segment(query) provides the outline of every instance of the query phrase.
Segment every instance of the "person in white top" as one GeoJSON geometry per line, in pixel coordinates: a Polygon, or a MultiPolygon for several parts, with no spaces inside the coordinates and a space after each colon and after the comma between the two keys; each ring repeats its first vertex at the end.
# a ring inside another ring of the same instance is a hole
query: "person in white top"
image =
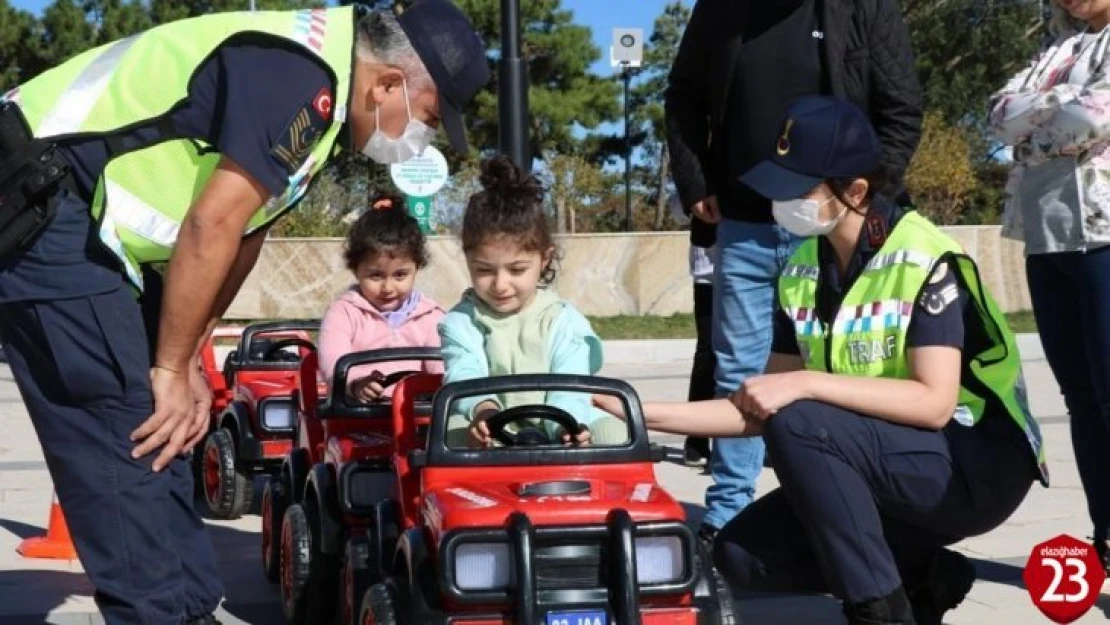
{"type": "MultiPolygon", "coordinates": [[[[694,285],[694,313],[697,338],[688,392],[688,402],[714,399],[716,358],[711,345],[712,326],[714,258],[716,246],[706,248],[691,244],[689,250],[689,268],[694,285]]],[[[707,466],[711,453],[709,438],[691,436],[686,439],[684,446],[684,462],[689,466],[707,466]]],[[[673,218],[681,226],[689,225],[690,217],[684,212],[677,194],[672,194],[669,199],[669,207],[673,218]]]]}
{"type": "Polygon", "coordinates": [[[1052,43],[990,99],[990,125],[994,138],[1012,147],[1015,165],[1008,184],[1003,235],[1025,241],[1027,278],[1034,313],[1047,360],[1061,388],[1069,412],[1073,447],[1094,530],[1093,541],[1105,569],[1110,572],[1110,415],[1110,75],[1110,0],[1053,0],[1052,43]]]}

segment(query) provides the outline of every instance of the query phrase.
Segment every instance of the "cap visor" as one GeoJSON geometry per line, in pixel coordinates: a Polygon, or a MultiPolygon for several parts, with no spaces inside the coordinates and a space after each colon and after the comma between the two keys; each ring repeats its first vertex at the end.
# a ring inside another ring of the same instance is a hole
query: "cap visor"
{"type": "Polygon", "coordinates": [[[781,166],[769,160],[765,160],[754,167],[740,177],[739,181],[764,197],[773,200],[789,200],[799,198],[807,193],[822,182],[823,178],[801,174],[781,166]]]}
{"type": "Polygon", "coordinates": [[[461,112],[454,107],[448,102],[444,98],[440,97],[439,101],[440,109],[440,115],[443,128],[453,150],[465,155],[468,151],[468,146],[463,118],[461,112]]]}

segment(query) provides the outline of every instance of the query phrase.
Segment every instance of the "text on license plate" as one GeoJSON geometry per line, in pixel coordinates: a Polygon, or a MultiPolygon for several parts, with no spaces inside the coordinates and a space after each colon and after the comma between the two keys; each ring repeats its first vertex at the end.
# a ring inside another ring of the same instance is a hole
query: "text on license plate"
{"type": "Polygon", "coordinates": [[[551,612],[547,614],[547,625],[607,625],[607,614],[603,611],[584,611],[582,612],[551,612]]]}

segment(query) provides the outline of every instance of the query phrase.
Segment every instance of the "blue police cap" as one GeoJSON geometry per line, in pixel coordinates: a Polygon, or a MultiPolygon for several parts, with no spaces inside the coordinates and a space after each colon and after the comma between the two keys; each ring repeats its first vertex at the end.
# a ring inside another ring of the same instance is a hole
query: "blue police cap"
{"type": "Polygon", "coordinates": [[[758,164],[740,177],[740,181],[764,197],[774,200],[791,200],[802,196],[827,179],[859,177],[872,173],[880,163],[881,145],[870,121],[861,109],[845,99],[829,96],[804,96],[792,101],[788,107],[780,132],[769,158],[758,164]]]}
{"type": "Polygon", "coordinates": [[[398,21],[429,73],[437,88],[442,125],[452,147],[461,153],[468,150],[462,110],[491,79],[484,43],[465,14],[451,0],[411,0],[394,4],[398,21]]]}

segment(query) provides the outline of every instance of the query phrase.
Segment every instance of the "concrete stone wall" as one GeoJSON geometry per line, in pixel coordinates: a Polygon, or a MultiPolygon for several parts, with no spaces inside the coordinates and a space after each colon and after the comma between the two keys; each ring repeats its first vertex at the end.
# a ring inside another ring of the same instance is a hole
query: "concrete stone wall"
{"type": "MultiPolygon", "coordinates": [[[[692,289],[688,261],[688,235],[684,232],[663,232],[659,233],[570,235],[558,239],[563,254],[555,289],[588,316],[631,315],[667,315],[692,312],[692,289]]],[[[270,239],[264,246],[258,263],[225,316],[232,319],[318,318],[333,298],[354,280],[342,262],[343,241],[339,239],[270,239]]],[[[1001,238],[998,226],[959,226],[946,229],[978,263],[983,279],[1005,312],[1030,309],[1021,243],[1001,238]]],[[[449,309],[468,285],[467,269],[456,237],[432,237],[429,242],[431,264],[418,276],[418,287],[449,309]]]]}

